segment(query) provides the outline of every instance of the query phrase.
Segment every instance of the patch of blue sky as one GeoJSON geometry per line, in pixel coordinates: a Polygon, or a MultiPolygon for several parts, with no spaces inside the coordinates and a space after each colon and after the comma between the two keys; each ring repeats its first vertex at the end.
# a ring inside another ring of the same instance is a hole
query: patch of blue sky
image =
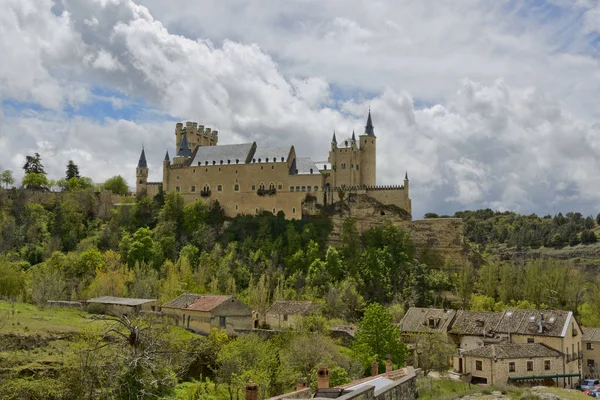
{"type": "MultiPolygon", "coordinates": [[[[89,102],[82,104],[72,105],[68,104],[60,111],[53,111],[55,113],[63,115],[69,118],[82,117],[94,120],[101,123],[107,119],[116,120],[121,119],[135,121],[163,121],[168,120],[175,121],[176,118],[150,105],[145,101],[141,99],[131,99],[121,93],[101,88],[96,88],[92,90],[92,95],[89,102]]],[[[18,101],[11,99],[4,99],[1,104],[2,109],[5,115],[10,116],[20,116],[32,112],[39,113],[43,112],[47,113],[52,111],[45,108],[36,103],[18,101]]]]}

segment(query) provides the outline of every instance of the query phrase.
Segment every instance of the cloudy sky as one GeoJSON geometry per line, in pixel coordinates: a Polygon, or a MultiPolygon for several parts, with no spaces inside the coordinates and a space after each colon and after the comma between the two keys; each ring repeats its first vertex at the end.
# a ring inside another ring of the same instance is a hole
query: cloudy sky
{"type": "Polygon", "coordinates": [[[165,149],[173,153],[175,122],[191,120],[219,130],[221,144],[256,140],[262,146],[295,145],[297,153],[325,161],[334,128],[339,136],[363,131],[369,106],[372,111],[378,143],[378,184],[399,184],[408,169],[415,219],[427,212],[450,213],[461,209],[489,208],[541,214],[573,210],[596,215],[600,198],[600,0],[593,0],[203,0],[0,0],[0,169],[13,169],[20,179],[25,156],[39,151],[51,178],[62,178],[67,160],[75,160],[83,174],[99,182],[120,173],[132,184],[141,147],[145,145],[153,179],[158,179],[165,149]]]}

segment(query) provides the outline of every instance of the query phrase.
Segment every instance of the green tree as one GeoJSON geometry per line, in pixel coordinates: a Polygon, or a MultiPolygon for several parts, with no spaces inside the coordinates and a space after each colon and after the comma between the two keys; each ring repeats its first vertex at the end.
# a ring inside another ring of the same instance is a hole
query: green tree
{"type": "Polygon", "coordinates": [[[113,193],[118,195],[125,196],[128,194],[129,190],[128,186],[124,178],[119,175],[108,179],[103,185],[102,188],[113,193]]]}
{"type": "Polygon", "coordinates": [[[22,186],[28,189],[39,190],[48,190],[49,186],[49,182],[45,174],[46,173],[38,173],[30,172],[32,173],[27,173],[24,177],[22,181],[22,186]]]}
{"type": "Polygon", "coordinates": [[[66,179],[67,181],[73,178],[80,178],[78,166],[71,160],[69,160],[68,163],[66,170],[66,179]]]}
{"type": "MultiPolygon", "coordinates": [[[[162,263],[162,249],[159,243],[153,239],[152,231],[147,228],[139,228],[134,234],[127,250],[126,260],[129,266],[132,267],[137,264],[135,263],[152,265],[157,269],[162,263]]],[[[124,236],[123,240],[126,240],[124,236]]]]}
{"type": "Polygon", "coordinates": [[[416,359],[416,363],[415,367],[422,368],[423,372],[423,376],[427,376],[431,371],[446,372],[449,367],[449,363],[456,351],[456,347],[452,344],[448,343],[447,336],[440,334],[424,334],[422,335],[413,335],[413,339],[410,343],[414,343],[414,354],[416,359]]]}
{"type": "Polygon", "coordinates": [[[8,169],[1,172],[0,177],[0,183],[4,184],[6,189],[8,189],[8,187],[13,185],[15,181],[13,175],[13,171],[8,169]]]}
{"type": "Polygon", "coordinates": [[[367,306],[363,318],[358,322],[358,327],[352,347],[353,352],[356,358],[362,362],[364,368],[368,369],[374,359],[381,364],[389,357],[395,365],[400,366],[404,364],[406,352],[406,348],[401,340],[399,327],[393,324],[393,317],[390,311],[386,309],[379,303],[373,303],[367,306]]]}
{"type": "Polygon", "coordinates": [[[41,162],[41,158],[40,154],[36,152],[33,156],[26,156],[26,162],[23,167],[25,174],[32,174],[30,173],[38,174],[47,175],[41,162]]]}
{"type": "Polygon", "coordinates": [[[18,263],[11,262],[3,257],[0,257],[0,297],[4,298],[15,299],[21,294],[25,288],[25,277],[18,263]]]}

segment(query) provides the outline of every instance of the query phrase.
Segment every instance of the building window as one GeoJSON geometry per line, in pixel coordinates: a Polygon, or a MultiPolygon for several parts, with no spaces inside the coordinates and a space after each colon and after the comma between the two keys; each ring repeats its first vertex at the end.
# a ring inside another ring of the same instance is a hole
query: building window
{"type": "Polygon", "coordinates": [[[545,360],[544,363],[544,370],[549,371],[547,370],[551,370],[551,361],[549,360],[545,360]]]}
{"type": "Polygon", "coordinates": [[[274,166],[271,166],[272,169],[274,169],[274,166]]]}
{"type": "Polygon", "coordinates": [[[359,166],[358,163],[356,166],[356,170],[359,170],[359,166]]]}
{"type": "Polygon", "coordinates": [[[478,371],[482,371],[482,361],[478,360],[476,360],[475,365],[475,369],[478,371]]]}
{"type": "Polygon", "coordinates": [[[263,166],[261,166],[261,170],[263,170],[263,166]]]}
{"type": "Polygon", "coordinates": [[[220,164],[223,165],[223,160],[220,160],[220,164]]]}
{"type": "Polygon", "coordinates": [[[196,192],[196,186],[191,186],[191,192],[196,192]]]}
{"type": "Polygon", "coordinates": [[[237,203],[235,206],[235,210],[238,210],[238,206],[237,203]]]}
{"type": "Polygon", "coordinates": [[[533,371],[533,361],[527,361],[527,371],[533,371]]]}
{"type": "Polygon", "coordinates": [[[593,343],[589,342],[586,345],[586,349],[589,350],[593,350],[593,343]]]}
{"type": "Polygon", "coordinates": [[[251,189],[252,191],[256,190],[256,186],[255,185],[251,185],[251,189]]]}
{"type": "Polygon", "coordinates": [[[222,328],[226,328],[226,317],[224,316],[220,316],[219,319],[219,327],[222,328]]]}
{"type": "Polygon", "coordinates": [[[222,185],[218,185],[217,187],[217,191],[220,192],[222,192],[222,185]]]}
{"type": "Polygon", "coordinates": [[[278,184],[278,190],[282,190],[283,189],[283,185],[282,184],[278,184]]]}
{"type": "Polygon", "coordinates": [[[219,167],[218,171],[221,172],[221,168],[219,167]]]}
{"type": "Polygon", "coordinates": [[[354,169],[354,164],[351,164],[351,169],[354,169]]]}
{"type": "Polygon", "coordinates": [[[289,315],[285,314],[283,316],[283,321],[286,322],[288,321],[288,316],[289,315]]]}
{"type": "Polygon", "coordinates": [[[346,164],[344,163],[341,164],[341,169],[345,169],[346,168],[346,164]]]}
{"type": "Polygon", "coordinates": [[[527,343],[534,343],[534,338],[528,338],[527,341],[527,343]]]}
{"type": "Polygon", "coordinates": [[[264,191],[265,189],[264,183],[261,183],[259,186],[259,190],[264,191]]]}
{"type": "Polygon", "coordinates": [[[509,362],[509,372],[515,372],[516,368],[515,370],[515,362],[509,362]]]}
{"type": "Polygon", "coordinates": [[[296,208],[294,208],[296,207],[292,208],[292,213],[295,214],[296,212],[296,208]]]}
{"type": "Polygon", "coordinates": [[[294,192],[294,186],[290,186],[290,192],[294,192]]]}
{"type": "Polygon", "coordinates": [[[269,188],[271,191],[274,190],[275,190],[275,186],[274,183],[271,182],[269,188]]]}
{"type": "Polygon", "coordinates": [[[235,172],[236,176],[238,174],[238,170],[236,168],[235,172]]]}
{"type": "Polygon", "coordinates": [[[300,186],[296,186],[296,192],[299,192],[300,190],[300,186]]]}
{"type": "Polygon", "coordinates": [[[234,191],[237,191],[235,192],[239,191],[239,184],[235,184],[234,187],[234,191]]]}
{"type": "Polygon", "coordinates": [[[307,186],[307,191],[310,192],[311,190],[311,186],[307,186]]]}
{"type": "Polygon", "coordinates": [[[180,192],[181,191],[180,186],[176,186],[176,192],[180,192]]]}
{"type": "Polygon", "coordinates": [[[208,168],[207,169],[206,167],[205,172],[208,172],[208,168]]]}
{"type": "Polygon", "coordinates": [[[143,184],[143,180],[141,179],[140,178],[139,184],[143,184]]]}
{"type": "Polygon", "coordinates": [[[318,191],[318,186],[314,186],[314,190],[315,192],[318,191]]]}
{"type": "Polygon", "coordinates": [[[176,176],[176,180],[180,180],[180,176],[176,176]]]}
{"type": "Polygon", "coordinates": [[[592,372],[594,370],[595,366],[595,361],[592,359],[588,359],[587,362],[588,370],[589,368],[592,372]]]}
{"type": "Polygon", "coordinates": [[[273,207],[272,212],[275,216],[276,212],[276,209],[274,208],[273,207]]]}
{"type": "Polygon", "coordinates": [[[305,192],[306,190],[306,186],[302,186],[301,190],[303,191],[301,192],[305,192]]]}

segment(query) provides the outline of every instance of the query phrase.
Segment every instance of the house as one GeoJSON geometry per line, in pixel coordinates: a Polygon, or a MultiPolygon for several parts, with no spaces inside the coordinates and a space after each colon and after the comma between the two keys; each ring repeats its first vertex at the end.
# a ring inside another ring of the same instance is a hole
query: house
{"type": "Polygon", "coordinates": [[[411,307],[406,312],[399,324],[402,335],[406,337],[413,334],[432,333],[438,333],[446,335],[450,325],[454,319],[456,312],[455,310],[451,310],[432,308],[423,308],[411,307]]]}
{"type": "MultiPolygon", "coordinates": [[[[502,385],[510,382],[529,381],[537,381],[541,384],[561,386],[566,375],[563,370],[563,354],[556,350],[542,343],[527,343],[523,344],[511,343],[491,344],[461,353],[462,367],[465,374],[470,375],[472,383],[495,385],[502,385]]],[[[579,374],[573,374],[572,378],[576,378],[579,374]]]]}
{"type": "Polygon", "coordinates": [[[154,299],[123,298],[108,296],[102,296],[90,299],[85,302],[87,311],[91,313],[115,315],[115,316],[136,314],[143,311],[148,312],[153,312],[158,310],[158,301],[154,299]]]}
{"type": "Polygon", "coordinates": [[[232,334],[237,330],[251,330],[253,327],[253,321],[252,310],[247,306],[232,296],[216,295],[206,295],[189,293],[185,293],[165,304],[161,308],[161,312],[166,315],[170,315],[174,317],[176,324],[183,327],[205,335],[209,334],[213,328],[225,329],[228,334],[232,334]]]}
{"type": "Polygon", "coordinates": [[[596,377],[600,376],[599,366],[600,360],[600,328],[584,328],[583,331],[582,343],[583,355],[583,375],[596,377]]]}
{"type": "Polygon", "coordinates": [[[495,329],[501,319],[503,314],[500,312],[485,312],[462,310],[458,310],[454,320],[450,326],[448,333],[450,337],[458,348],[464,350],[468,350],[483,346],[486,344],[499,343],[506,340],[496,337],[495,329]]]}
{"type": "Polygon", "coordinates": [[[276,329],[295,328],[300,319],[316,311],[317,307],[310,301],[298,301],[276,300],[273,304],[266,312],[265,321],[270,327],[276,329]]]}

